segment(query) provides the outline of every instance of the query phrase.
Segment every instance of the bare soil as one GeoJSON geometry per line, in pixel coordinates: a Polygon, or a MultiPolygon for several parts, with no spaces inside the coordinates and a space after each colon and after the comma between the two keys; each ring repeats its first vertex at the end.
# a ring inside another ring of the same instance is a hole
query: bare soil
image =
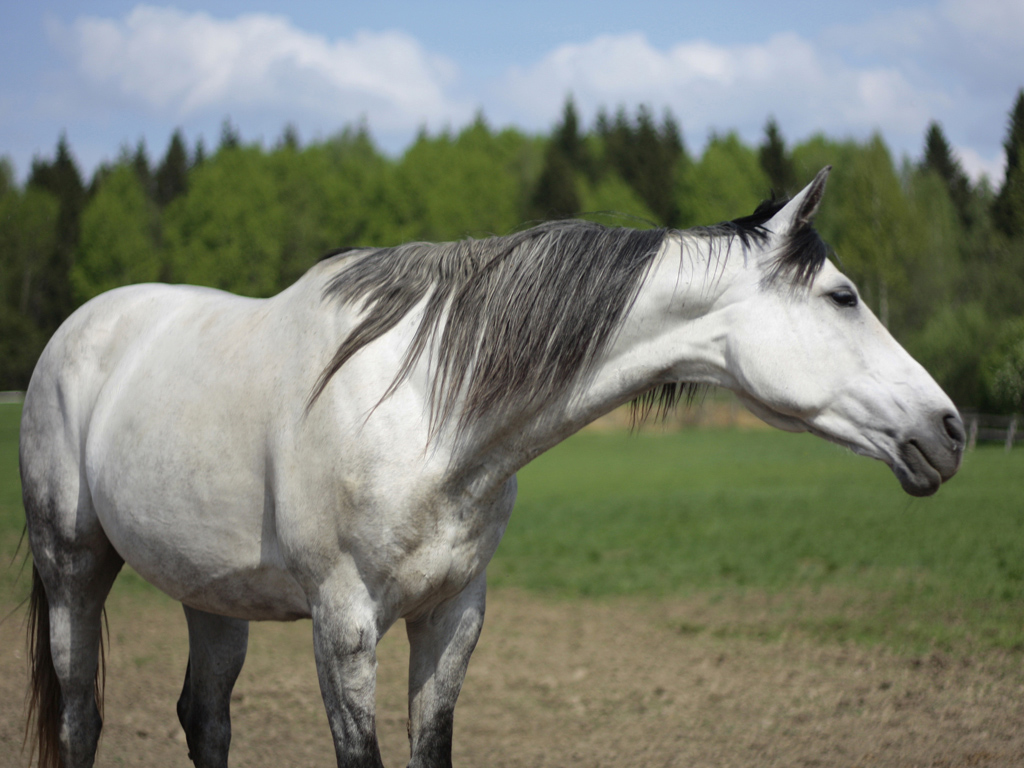
{"type": "MultiPolygon", "coordinates": [[[[457,709],[454,757],[456,766],[922,766],[1024,766],[1024,676],[1020,656],[902,657],[882,648],[827,644],[794,634],[767,640],[686,629],[708,624],[707,602],[676,600],[649,602],[555,602],[507,590],[490,594],[487,621],[457,709]]],[[[105,727],[96,766],[188,766],[185,743],[174,709],[188,655],[184,618],[176,603],[153,595],[116,591],[109,602],[111,645],[108,661],[105,727]]],[[[317,685],[308,621],[291,624],[253,624],[248,659],[234,693],[232,766],[334,766],[333,751],[317,685]]],[[[405,693],[407,645],[401,624],[384,637],[379,649],[378,727],[385,764],[398,767],[408,760],[405,693]]],[[[21,612],[0,625],[0,766],[25,766],[28,754],[21,751],[26,666],[21,612]]]]}

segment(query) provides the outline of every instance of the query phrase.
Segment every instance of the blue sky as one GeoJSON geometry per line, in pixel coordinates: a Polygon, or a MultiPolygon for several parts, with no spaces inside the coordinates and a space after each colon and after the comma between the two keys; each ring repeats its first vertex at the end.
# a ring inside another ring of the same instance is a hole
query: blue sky
{"type": "Polygon", "coordinates": [[[399,153],[423,125],[432,132],[464,126],[481,109],[491,124],[545,132],[558,120],[566,95],[572,93],[586,123],[599,109],[648,104],[657,113],[669,107],[682,125],[688,148],[699,151],[712,131],[737,130],[747,142],[757,143],[768,115],[774,115],[790,143],[817,133],[862,139],[879,130],[896,154],[919,157],[928,121],[939,120],[969,173],[1000,180],[1008,112],[1024,80],[1024,0],[943,0],[939,2],[858,2],[718,0],[714,3],[524,0],[513,3],[376,0],[357,3],[214,0],[148,4],[110,0],[82,4],[66,0],[0,1],[0,154],[9,156],[23,178],[34,156],[50,156],[60,132],[65,131],[85,173],[143,138],[155,159],[163,154],[172,131],[180,126],[191,143],[202,135],[208,147],[216,145],[222,120],[228,115],[246,140],[274,141],[290,121],[305,141],[328,136],[364,118],[380,146],[399,153]]]}

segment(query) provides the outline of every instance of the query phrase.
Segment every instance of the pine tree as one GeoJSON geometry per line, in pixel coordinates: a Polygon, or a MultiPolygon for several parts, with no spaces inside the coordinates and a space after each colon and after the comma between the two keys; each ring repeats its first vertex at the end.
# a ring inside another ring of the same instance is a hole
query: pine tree
{"type": "Polygon", "coordinates": [[[573,168],[583,171],[587,167],[586,149],[580,134],[578,114],[571,94],[566,100],[563,110],[562,122],[557,126],[552,140],[557,149],[573,168]]]}
{"type": "Polygon", "coordinates": [[[1006,153],[1006,167],[1004,181],[996,198],[993,203],[992,213],[994,222],[999,229],[1011,238],[1024,237],[1024,89],[1020,89],[1014,107],[1010,114],[1010,124],[1004,145],[1006,153]]]}
{"type": "Polygon", "coordinates": [[[58,142],[55,159],[51,163],[37,159],[33,161],[28,183],[29,188],[37,188],[50,193],[57,199],[59,206],[56,227],[56,240],[54,250],[48,254],[40,254],[41,267],[27,306],[28,313],[33,322],[46,333],[51,333],[75,308],[68,277],[78,245],[81,213],[85,206],[87,197],[82,178],[70,149],[66,134],[62,134],[58,142]]]}
{"type": "Polygon", "coordinates": [[[155,197],[157,203],[162,209],[178,197],[186,193],[188,188],[188,160],[186,147],[180,129],[176,129],[172,135],[167,151],[155,175],[155,197]]]}
{"type": "Polygon", "coordinates": [[[13,166],[8,158],[0,156],[0,198],[16,189],[13,166]]]}
{"type": "Polygon", "coordinates": [[[544,166],[530,200],[530,216],[541,219],[564,218],[578,214],[580,210],[580,198],[576,179],[577,173],[592,174],[592,165],[585,145],[580,135],[578,117],[573,99],[569,95],[564,106],[562,120],[555,129],[546,151],[544,166]]]}
{"type": "Polygon", "coordinates": [[[648,108],[641,106],[638,111],[634,136],[632,166],[626,179],[663,224],[674,224],[676,216],[673,188],[673,137],[662,137],[648,108]]]}
{"type": "Polygon", "coordinates": [[[656,124],[649,108],[641,106],[633,122],[622,107],[617,112],[613,123],[602,110],[598,115],[596,130],[604,145],[606,162],[636,193],[662,225],[678,226],[680,216],[674,190],[675,167],[680,160],[685,158],[685,150],[680,129],[673,115],[667,111],[660,128],[656,124]]]}
{"type": "Polygon", "coordinates": [[[218,147],[218,151],[222,151],[239,147],[241,143],[241,137],[238,129],[234,126],[229,117],[226,117],[222,123],[221,129],[220,142],[218,147]]]}
{"type": "Polygon", "coordinates": [[[681,129],[671,110],[666,109],[663,119],[661,132],[662,142],[668,153],[674,159],[679,159],[685,155],[685,147],[681,129]]]}
{"type": "Polygon", "coordinates": [[[207,153],[205,143],[201,136],[197,139],[192,161],[192,168],[198,167],[204,164],[207,157],[207,153]]]}
{"type": "Polygon", "coordinates": [[[778,125],[774,117],[769,117],[765,127],[765,138],[759,149],[759,162],[770,182],[773,195],[777,197],[785,197],[795,191],[796,183],[796,177],[795,168],[791,158],[787,151],[778,125]]]}
{"type": "Polygon", "coordinates": [[[292,123],[288,123],[285,127],[277,143],[277,148],[292,150],[298,150],[300,145],[299,135],[296,126],[292,123]]]}
{"type": "Polygon", "coordinates": [[[580,199],[573,167],[553,142],[546,152],[544,166],[531,198],[531,217],[539,219],[554,219],[570,217],[580,212],[580,199]]]}
{"type": "Polygon", "coordinates": [[[155,185],[152,171],[148,155],[148,151],[144,139],[140,139],[136,145],[136,149],[131,159],[131,164],[143,190],[151,200],[155,194],[155,185]]]}
{"type": "Polygon", "coordinates": [[[971,189],[969,180],[956,157],[939,124],[933,121],[929,126],[926,133],[924,157],[921,166],[922,170],[935,172],[944,182],[951,201],[956,209],[962,222],[968,226],[972,223],[971,206],[971,189]]]}

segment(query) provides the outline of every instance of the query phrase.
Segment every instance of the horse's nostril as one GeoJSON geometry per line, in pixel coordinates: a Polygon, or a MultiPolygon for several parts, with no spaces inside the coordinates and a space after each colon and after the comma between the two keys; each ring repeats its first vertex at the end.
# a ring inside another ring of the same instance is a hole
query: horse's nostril
{"type": "Polygon", "coordinates": [[[966,435],[963,423],[958,414],[950,413],[944,416],[943,421],[946,433],[958,447],[962,447],[965,443],[966,435]]]}

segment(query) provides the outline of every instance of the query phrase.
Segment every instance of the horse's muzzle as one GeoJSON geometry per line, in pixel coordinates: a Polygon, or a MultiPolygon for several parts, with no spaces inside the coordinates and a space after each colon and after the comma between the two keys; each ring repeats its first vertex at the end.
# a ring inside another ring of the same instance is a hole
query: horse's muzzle
{"type": "Polygon", "coordinates": [[[930,420],[928,427],[904,440],[899,447],[899,456],[893,470],[905,492],[915,496],[927,496],[935,493],[942,483],[950,479],[959,469],[962,459],[966,437],[963,423],[957,412],[947,411],[930,420]]]}

